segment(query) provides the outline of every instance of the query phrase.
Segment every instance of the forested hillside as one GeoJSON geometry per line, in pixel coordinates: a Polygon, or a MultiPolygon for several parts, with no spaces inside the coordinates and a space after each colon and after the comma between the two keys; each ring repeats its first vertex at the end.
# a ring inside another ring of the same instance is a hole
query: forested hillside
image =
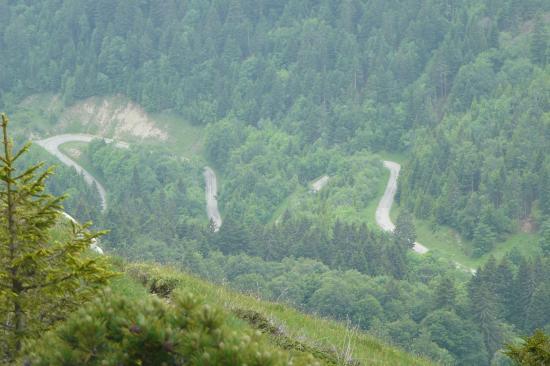
{"type": "MultiPolygon", "coordinates": [[[[543,0],[416,0],[398,1],[376,0],[209,0],[169,1],[55,0],[17,2],[0,0],[0,76],[0,108],[16,112],[28,95],[53,94],[67,107],[87,97],[123,95],[152,113],[169,111],[205,134],[198,156],[182,158],[168,142],[161,148],[132,142],[130,149],[119,150],[98,141],[81,148],[81,161],[106,185],[111,204],[104,214],[99,209],[96,193],[68,169],[49,188],[55,194],[69,189],[72,196],[66,205],[81,220],[93,219],[97,227],[111,230],[102,242],[107,250],[128,258],[177,264],[214,282],[229,282],[234,288],[340,320],[349,320],[361,328],[412,351],[451,365],[506,365],[501,345],[538,328],[550,331],[550,257],[550,2],[543,0]],[[410,214],[430,226],[452,229],[461,252],[473,258],[484,256],[485,265],[472,277],[455,268],[454,258],[436,255],[415,256],[409,250],[416,237],[410,214]],[[380,156],[400,156],[403,167],[397,197],[400,208],[399,228],[395,235],[381,232],[370,223],[387,177],[380,156]],[[209,163],[221,177],[219,200],[224,222],[219,232],[213,231],[205,216],[201,169],[209,163]],[[520,247],[496,260],[489,255],[514,233],[532,234],[529,252],[520,247]],[[330,179],[322,191],[312,192],[310,182],[326,174],[330,179]],[[537,253],[537,258],[525,258],[524,252],[537,253]]],[[[58,116],[51,114],[40,131],[47,131],[58,116]]]]}
{"type": "Polygon", "coordinates": [[[531,38],[524,34],[514,36],[504,33],[501,37],[502,48],[489,50],[478,55],[473,62],[459,69],[445,104],[441,121],[416,130],[417,138],[413,145],[411,160],[407,166],[401,192],[402,201],[419,217],[434,219],[437,223],[453,227],[465,238],[473,241],[473,255],[478,256],[489,251],[508,234],[518,230],[531,231],[545,224],[550,214],[550,162],[548,155],[550,148],[550,74],[546,65],[545,47],[547,35],[540,35],[543,30],[542,17],[522,26],[534,28],[531,38]],[[541,45],[538,37],[546,37],[541,45]]]}
{"type": "MultiPolygon", "coordinates": [[[[508,233],[517,230],[523,220],[543,222],[548,214],[548,124],[548,21],[549,2],[542,0],[516,1],[455,1],[414,0],[403,2],[371,1],[223,1],[193,2],[167,1],[160,4],[119,1],[50,1],[15,3],[0,1],[1,22],[0,47],[11,57],[2,59],[1,100],[6,106],[14,106],[21,97],[38,92],[61,92],[66,103],[89,96],[120,93],[129,96],[150,111],[173,109],[195,124],[206,124],[230,117],[226,124],[259,128],[259,132],[213,135],[208,157],[221,168],[236,171],[232,166],[247,163],[226,161],[233,147],[248,141],[250,158],[274,153],[273,149],[288,158],[316,153],[309,145],[322,147],[339,146],[349,154],[362,149],[412,150],[411,163],[407,164],[400,198],[419,217],[428,218],[457,229],[466,239],[474,239],[475,256],[486,252],[508,233]],[[259,149],[252,141],[265,146],[279,140],[279,146],[259,149]]],[[[276,179],[295,176],[303,182],[325,173],[326,163],[296,172],[265,171],[276,179]]],[[[271,200],[279,201],[293,190],[274,181],[264,185],[271,200]]],[[[251,197],[237,197],[243,203],[259,195],[253,192],[251,197]]],[[[265,217],[266,212],[244,215],[265,217]]],[[[230,182],[242,184],[238,177],[230,182]]]]}

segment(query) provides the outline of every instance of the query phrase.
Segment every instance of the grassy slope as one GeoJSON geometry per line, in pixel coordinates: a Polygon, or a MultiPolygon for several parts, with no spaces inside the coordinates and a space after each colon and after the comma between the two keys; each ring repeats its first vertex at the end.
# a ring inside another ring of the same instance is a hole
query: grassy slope
{"type": "Polygon", "coordinates": [[[351,348],[352,360],[359,361],[359,365],[430,365],[430,362],[387,345],[371,336],[356,330],[351,330],[343,324],[335,321],[323,319],[302,313],[284,304],[263,301],[253,297],[237,293],[225,287],[212,284],[171,268],[154,265],[128,265],[124,277],[120,278],[114,285],[115,291],[122,291],[136,297],[143,296],[144,288],[132,279],[148,277],[149,281],[160,280],[166,283],[175,283],[175,289],[200,295],[206,303],[223,307],[233,314],[236,323],[242,322],[235,314],[241,319],[243,314],[254,314],[259,319],[267,319],[271,323],[271,327],[283,333],[271,334],[261,326],[254,326],[268,335],[272,343],[291,352],[302,352],[305,348],[308,352],[313,353],[322,364],[335,364],[330,361],[339,360],[338,364],[344,364],[346,350],[351,348]]]}
{"type": "Polygon", "coordinates": [[[454,229],[446,227],[435,227],[426,220],[415,220],[415,224],[420,242],[424,244],[437,254],[452,258],[457,262],[472,268],[476,268],[482,265],[492,256],[498,259],[501,258],[513,248],[517,248],[523,255],[530,257],[539,254],[537,234],[516,233],[507,237],[504,241],[495,244],[495,248],[488,253],[478,258],[474,258],[467,254],[472,252],[472,242],[463,239],[454,229]]]}
{"type": "Polygon", "coordinates": [[[157,125],[163,130],[168,132],[169,137],[167,142],[161,142],[164,146],[168,145],[174,153],[190,158],[194,156],[202,156],[204,144],[204,127],[192,125],[182,117],[172,113],[166,112],[152,115],[152,119],[156,121],[157,125]]]}

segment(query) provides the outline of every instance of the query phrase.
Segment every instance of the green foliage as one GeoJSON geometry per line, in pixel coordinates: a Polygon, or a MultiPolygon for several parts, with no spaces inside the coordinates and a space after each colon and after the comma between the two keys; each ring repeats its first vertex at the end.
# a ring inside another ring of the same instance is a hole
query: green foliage
{"type": "MultiPolygon", "coordinates": [[[[475,63],[499,72],[490,78],[494,81],[458,80],[462,72],[466,73],[468,66],[462,67],[453,89],[462,85],[465,89],[457,92],[458,99],[463,105],[444,115],[440,124],[424,133],[414,144],[409,162],[404,166],[401,184],[401,203],[420,217],[436,221],[454,228],[467,240],[473,240],[472,256],[479,256],[490,251],[509,234],[515,232],[522,220],[532,220],[537,214],[537,206],[546,214],[549,161],[547,157],[548,114],[543,106],[548,105],[548,72],[536,67],[523,57],[524,53],[520,48],[482,54],[475,63]],[[485,86],[498,83],[484,91],[474,85],[478,82],[485,86]],[[510,53],[514,55],[503,62],[498,60],[510,53]],[[467,92],[485,94],[467,97],[467,92]],[[520,89],[513,88],[518,82],[525,86],[520,89]],[[510,108],[517,110],[516,114],[509,113],[510,108]]],[[[481,71],[480,78],[491,73],[481,71]]]]}
{"type": "Polygon", "coordinates": [[[429,332],[436,343],[447,350],[458,358],[458,364],[463,365],[486,364],[488,356],[484,346],[481,335],[473,323],[461,320],[455,312],[447,310],[437,310],[426,317],[423,321],[424,325],[429,332]]]}
{"type": "Polygon", "coordinates": [[[80,222],[87,222],[92,221],[97,224],[100,220],[101,208],[101,201],[98,191],[95,186],[90,186],[74,168],[63,165],[48,153],[46,153],[39,145],[32,145],[28,153],[22,156],[18,163],[22,165],[31,165],[37,161],[45,161],[48,166],[55,166],[55,174],[50,177],[45,190],[55,196],[64,196],[63,205],[65,211],[69,213],[80,222]]]}
{"type": "Polygon", "coordinates": [[[397,218],[395,226],[394,235],[396,244],[402,248],[407,249],[412,249],[416,240],[416,233],[412,217],[410,213],[405,210],[402,210],[397,218]]]}
{"type": "MultiPolygon", "coordinates": [[[[502,241],[525,223],[541,229],[541,248],[547,253],[546,226],[550,212],[550,161],[548,157],[548,0],[457,1],[412,0],[405,2],[357,1],[190,1],[141,2],[76,0],[60,4],[55,0],[17,2],[0,0],[0,48],[11,56],[0,60],[0,103],[13,105],[33,92],[59,93],[66,104],[89,96],[124,94],[150,111],[169,110],[206,129],[204,154],[221,174],[220,204],[226,222],[217,236],[207,230],[201,179],[202,162],[183,162],[164,151],[116,151],[95,142],[85,155],[109,188],[111,210],[102,218],[92,194],[75,181],[69,183],[83,192],[66,204],[78,215],[112,230],[105,242],[113,250],[128,257],[176,263],[219,282],[227,278],[234,287],[342,319],[348,316],[363,327],[382,333],[387,326],[397,330],[386,335],[414,352],[424,352],[443,362],[488,363],[512,324],[518,333],[544,325],[548,289],[541,285],[548,278],[541,266],[509,256],[509,262],[482,269],[487,275],[466,290],[457,281],[456,292],[444,292],[438,279],[455,265],[431,255],[419,260],[406,251],[414,235],[398,235],[403,246],[363,225],[373,218],[366,208],[375,204],[383,170],[371,151],[388,150],[406,152],[409,159],[403,167],[399,190],[400,204],[417,218],[453,228],[475,248],[457,243],[452,252],[478,256],[504,251],[502,241]],[[455,315],[469,327],[474,324],[476,345],[472,355],[464,353],[469,340],[455,315]],[[316,194],[307,193],[310,181],[326,174],[331,177],[328,186],[316,194]],[[440,327],[455,331],[464,337],[438,341],[440,327]],[[424,321],[435,307],[453,319],[424,321]]],[[[154,286],[160,295],[169,292],[174,283],[160,282],[154,286]]],[[[66,185],[52,184],[52,193],[64,192],[66,185]]]]}
{"type": "Polygon", "coordinates": [[[490,251],[495,241],[495,235],[492,230],[490,226],[482,222],[481,222],[475,227],[472,241],[474,248],[473,256],[478,257],[490,251]]]}
{"type": "Polygon", "coordinates": [[[258,334],[248,331],[235,331],[224,313],[218,308],[203,303],[192,295],[175,294],[169,303],[151,296],[135,301],[107,292],[79,310],[60,326],[37,341],[28,345],[22,363],[36,365],[213,365],[281,365],[286,364],[284,355],[268,346],[258,334]]]}
{"type": "MultiPolygon", "coordinates": [[[[176,283],[174,293],[183,292],[200,293],[211,306],[220,305],[239,318],[247,322],[250,326],[263,333],[272,344],[290,354],[295,364],[300,364],[303,360],[309,363],[317,361],[321,364],[332,365],[403,365],[430,364],[426,360],[405,353],[397,348],[384,345],[380,340],[356,329],[335,321],[305,314],[279,302],[269,302],[261,300],[256,296],[249,296],[230,290],[224,286],[215,285],[169,267],[147,264],[128,264],[125,270],[128,276],[144,284],[150,291],[153,283],[176,283]]],[[[278,286],[288,286],[288,293],[297,292],[302,285],[298,283],[300,278],[307,277],[309,282],[314,281],[319,277],[320,268],[309,262],[309,267],[316,273],[309,273],[305,264],[302,269],[295,266],[293,271],[281,268],[281,273],[293,277],[287,285],[281,281],[281,275],[275,275],[279,278],[273,285],[278,286]],[[289,287],[295,283],[294,289],[289,287]]],[[[346,284],[349,288],[361,286],[365,279],[355,273],[348,273],[347,277],[337,284],[346,284]]],[[[239,269],[239,263],[245,264],[251,260],[241,256],[240,258],[229,258],[228,268],[243,270],[242,265],[239,269]]],[[[351,306],[364,310],[375,306],[376,301],[371,298],[357,306],[348,297],[351,306]]],[[[387,282],[381,280],[376,289],[372,288],[372,292],[379,292],[389,288],[392,293],[396,293],[395,286],[389,286],[387,282]]],[[[355,295],[357,299],[365,298],[366,291],[355,295]]],[[[215,272],[214,261],[208,265],[215,272]]],[[[411,293],[408,287],[402,293],[411,293]]],[[[273,268],[265,268],[269,272],[273,272],[273,268]]],[[[411,297],[403,303],[413,301],[411,297]]],[[[274,263],[263,266],[278,265],[274,263]]],[[[389,293],[384,297],[391,298],[389,293]]],[[[251,264],[259,267],[259,264],[251,264]]],[[[376,305],[381,310],[380,305],[376,305]]]]}
{"type": "Polygon", "coordinates": [[[84,154],[89,160],[93,170],[109,188],[109,207],[106,213],[95,220],[97,224],[111,231],[105,237],[104,242],[107,247],[128,258],[165,261],[169,258],[176,260],[184,255],[184,246],[202,237],[206,224],[204,209],[204,194],[200,185],[202,178],[202,167],[198,161],[190,161],[173,155],[164,148],[141,148],[121,149],[115,148],[98,140],[90,143],[84,154]],[[136,242],[140,242],[141,250],[134,247],[136,242]]]}
{"type": "Polygon", "coordinates": [[[539,240],[539,244],[543,252],[546,256],[550,256],[550,219],[548,219],[542,224],[541,231],[541,236],[539,240]]]}
{"type": "Polygon", "coordinates": [[[542,330],[537,330],[532,336],[524,337],[522,345],[507,345],[505,354],[513,360],[516,365],[527,366],[532,366],[545,365],[550,363],[550,338],[542,330]]]}
{"type": "Polygon", "coordinates": [[[549,56],[548,33],[545,28],[545,24],[541,18],[541,14],[536,18],[535,27],[531,41],[531,49],[530,47],[532,61],[542,66],[546,65],[549,56]]]}
{"type": "MultiPolygon", "coordinates": [[[[310,313],[346,321],[402,347],[411,352],[429,356],[440,357],[446,351],[435,344],[437,335],[431,336],[420,322],[431,313],[435,285],[417,282],[399,281],[387,276],[373,277],[353,271],[342,271],[332,270],[317,261],[287,258],[280,262],[269,262],[245,255],[231,256],[224,256],[220,253],[214,253],[203,259],[196,256],[185,268],[201,275],[206,279],[219,283],[228,283],[235,289],[265,299],[286,303],[310,313]],[[397,328],[405,322],[410,330],[411,338],[402,337],[398,331],[386,334],[385,330],[391,326],[397,328]]],[[[130,265],[127,270],[128,274],[142,283],[152,292],[158,293],[159,284],[167,284],[166,288],[170,289],[188,287],[197,281],[174,271],[168,271],[152,266],[130,265]]],[[[427,274],[442,271],[436,264],[426,264],[418,266],[417,273],[409,273],[410,277],[417,276],[421,278],[427,274]]],[[[452,308],[464,309],[463,293],[459,292],[452,308]]],[[[446,358],[459,359],[463,354],[447,355],[446,358]]],[[[214,298],[218,298],[219,294],[213,294],[214,298]]]]}
{"type": "Polygon", "coordinates": [[[3,310],[0,316],[0,362],[11,362],[19,354],[23,340],[39,335],[96,293],[112,275],[101,258],[94,258],[88,251],[90,244],[102,233],[92,233],[87,230],[87,226],[72,224],[59,241],[52,238],[52,230],[60,219],[62,207],[59,205],[63,197],[57,197],[44,193],[46,180],[52,173],[51,169],[41,170],[42,164],[34,165],[23,169],[15,162],[27,152],[30,145],[26,145],[16,153],[13,152],[12,143],[7,133],[8,119],[2,114],[3,143],[4,148],[0,158],[0,179],[2,183],[0,194],[0,284],[0,306],[3,310]]]}
{"type": "Polygon", "coordinates": [[[457,290],[454,282],[451,278],[447,277],[442,277],[437,285],[435,293],[436,297],[434,305],[438,308],[451,308],[455,307],[456,303],[457,290]]]}

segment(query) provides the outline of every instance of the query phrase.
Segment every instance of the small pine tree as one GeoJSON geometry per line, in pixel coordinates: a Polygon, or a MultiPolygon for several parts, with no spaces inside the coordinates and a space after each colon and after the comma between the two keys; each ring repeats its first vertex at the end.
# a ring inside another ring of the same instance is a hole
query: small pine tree
{"type": "Polygon", "coordinates": [[[524,331],[526,311],[531,303],[533,294],[535,292],[536,286],[533,268],[531,264],[525,260],[521,260],[514,282],[514,287],[513,291],[514,295],[513,314],[510,319],[515,326],[524,331]]]}
{"type": "Polygon", "coordinates": [[[496,236],[491,227],[483,222],[479,222],[475,229],[472,242],[474,247],[473,254],[474,257],[479,257],[491,250],[493,246],[496,239],[496,236]]]}
{"type": "Polygon", "coordinates": [[[473,317],[478,325],[483,337],[485,345],[490,355],[497,351],[500,346],[502,338],[502,331],[500,323],[497,318],[496,303],[496,298],[494,294],[486,283],[481,283],[475,288],[471,297],[472,304],[471,305],[473,317]]]}
{"type": "Polygon", "coordinates": [[[443,308],[447,307],[452,308],[456,305],[457,290],[454,281],[450,277],[444,276],[446,277],[441,278],[437,284],[435,295],[435,304],[437,308],[443,308]]]}
{"type": "Polygon", "coordinates": [[[164,365],[168,366],[199,365],[227,365],[272,366],[285,364],[283,354],[270,347],[260,334],[234,327],[224,312],[220,309],[203,303],[191,294],[176,293],[168,303],[153,296],[147,296],[140,300],[130,299],[111,292],[107,289],[103,295],[80,309],[59,327],[27,346],[24,358],[20,363],[38,366],[71,365],[164,365]]]}
{"type": "Polygon", "coordinates": [[[412,249],[416,240],[416,231],[415,229],[412,215],[407,211],[402,211],[397,218],[396,222],[396,226],[394,232],[394,236],[397,244],[402,247],[408,249],[412,249]]]}
{"type": "Polygon", "coordinates": [[[0,156],[0,308],[0,362],[5,361],[9,364],[16,358],[24,341],[40,334],[90,296],[111,277],[101,259],[86,254],[93,239],[102,233],[88,233],[87,227],[71,223],[71,230],[63,229],[64,240],[52,240],[52,232],[61,216],[61,208],[60,203],[64,197],[55,197],[45,193],[45,181],[53,173],[51,168],[39,172],[43,164],[37,164],[18,174],[15,164],[18,158],[28,151],[30,144],[26,144],[21,150],[14,154],[12,143],[8,135],[8,118],[2,113],[1,122],[3,137],[3,150],[0,156]]]}
{"type": "Polygon", "coordinates": [[[386,257],[388,265],[388,269],[391,274],[397,279],[403,279],[407,272],[407,258],[406,253],[403,248],[400,244],[389,242],[385,247],[386,257]]]}

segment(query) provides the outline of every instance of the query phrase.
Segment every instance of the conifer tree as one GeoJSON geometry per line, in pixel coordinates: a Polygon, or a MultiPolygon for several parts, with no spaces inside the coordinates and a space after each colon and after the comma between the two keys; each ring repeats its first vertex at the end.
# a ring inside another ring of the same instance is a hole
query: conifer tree
{"type": "Polygon", "coordinates": [[[447,307],[451,309],[455,307],[457,292],[455,284],[453,280],[450,277],[446,276],[441,278],[437,285],[435,293],[435,304],[437,308],[443,308],[447,307]]]}
{"type": "Polygon", "coordinates": [[[540,235],[539,244],[542,250],[544,255],[549,256],[550,256],[550,219],[546,219],[548,220],[544,221],[540,230],[540,235]]]}
{"type": "Polygon", "coordinates": [[[45,193],[45,181],[52,173],[52,168],[41,170],[43,164],[38,164],[19,172],[15,162],[28,151],[30,144],[26,144],[22,149],[14,153],[12,143],[8,135],[8,118],[2,113],[1,122],[3,137],[3,148],[0,154],[0,310],[0,363],[11,363],[18,354],[24,341],[41,333],[85,300],[91,297],[97,289],[106,283],[111,274],[99,258],[94,257],[87,252],[92,240],[102,233],[88,233],[87,227],[72,223],[70,228],[56,226],[62,216],[60,203],[64,197],[55,197],[45,193]],[[63,240],[53,240],[52,229],[62,231],[56,236],[63,236],[63,240]]]}
{"type": "Polygon", "coordinates": [[[475,257],[479,257],[484,254],[490,251],[492,248],[496,239],[495,235],[490,226],[483,222],[479,222],[474,231],[473,240],[472,242],[474,247],[473,254],[475,257]]]}
{"type": "Polygon", "coordinates": [[[231,327],[230,318],[220,309],[203,303],[191,294],[176,293],[168,303],[150,295],[139,301],[134,301],[106,290],[104,294],[80,309],[56,329],[25,347],[24,364],[40,366],[63,365],[152,365],[180,366],[201,365],[235,365],[266,366],[285,365],[284,354],[279,354],[264,341],[261,335],[245,329],[231,327]]]}
{"type": "Polygon", "coordinates": [[[502,331],[500,323],[497,318],[496,305],[496,299],[494,294],[486,283],[481,283],[473,289],[471,297],[472,304],[472,314],[478,325],[483,337],[485,345],[491,356],[499,348],[502,338],[502,331]]]}
{"type": "Polygon", "coordinates": [[[528,309],[531,303],[533,293],[534,293],[536,286],[534,279],[533,269],[530,263],[523,259],[519,266],[519,268],[514,283],[514,289],[513,293],[515,294],[514,306],[514,310],[510,320],[520,329],[524,329],[525,313],[526,309],[528,309]]]}
{"type": "Polygon", "coordinates": [[[530,332],[547,324],[550,324],[550,285],[546,283],[541,283],[539,287],[534,291],[531,302],[526,310],[525,323],[525,329],[530,332]]]}
{"type": "Polygon", "coordinates": [[[402,279],[405,277],[407,270],[407,260],[406,253],[403,248],[399,244],[390,242],[386,245],[385,249],[387,261],[388,261],[389,269],[394,277],[397,279],[402,279]]]}
{"type": "Polygon", "coordinates": [[[546,65],[547,58],[548,36],[545,30],[545,26],[541,16],[539,15],[536,20],[535,24],[535,28],[533,34],[531,42],[531,55],[534,62],[542,66],[546,65]]]}
{"type": "Polygon", "coordinates": [[[512,316],[514,309],[514,276],[510,262],[507,258],[503,258],[497,268],[495,288],[495,293],[500,304],[502,308],[502,312],[505,318],[508,319],[512,316]]]}
{"type": "Polygon", "coordinates": [[[402,247],[408,249],[412,249],[416,240],[416,232],[413,221],[412,215],[407,211],[402,211],[397,218],[396,225],[394,233],[395,239],[397,244],[402,247]]]}

